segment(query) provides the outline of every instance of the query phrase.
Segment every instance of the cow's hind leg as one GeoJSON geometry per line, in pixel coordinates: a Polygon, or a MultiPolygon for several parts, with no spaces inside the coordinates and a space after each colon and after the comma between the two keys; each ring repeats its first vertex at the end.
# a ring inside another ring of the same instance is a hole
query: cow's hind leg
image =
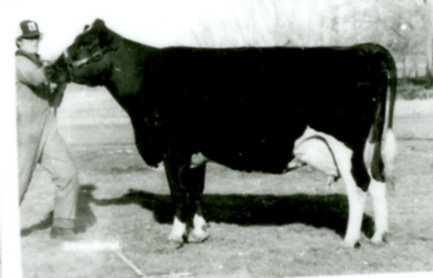
{"type": "Polygon", "coordinates": [[[351,161],[346,159],[344,164],[340,163],[340,173],[346,185],[349,205],[349,216],[347,228],[344,241],[346,246],[351,247],[355,247],[361,236],[361,229],[366,197],[366,193],[365,191],[369,182],[369,175],[363,162],[362,155],[358,152],[354,151],[351,161]]]}
{"type": "Polygon", "coordinates": [[[188,170],[188,185],[191,208],[194,213],[193,222],[193,227],[189,235],[188,240],[190,242],[201,242],[205,241],[208,237],[207,228],[207,224],[204,218],[203,213],[203,195],[205,178],[206,164],[201,165],[201,166],[188,170]]]}
{"type": "Polygon", "coordinates": [[[361,236],[361,229],[364,211],[366,197],[366,193],[370,180],[370,178],[366,166],[364,162],[362,150],[363,150],[363,142],[359,142],[350,148],[330,135],[323,135],[327,142],[331,150],[334,155],[335,161],[338,171],[346,186],[349,206],[349,214],[347,227],[344,242],[347,247],[355,247],[361,236]]]}
{"type": "Polygon", "coordinates": [[[374,243],[380,243],[384,242],[384,238],[388,230],[388,215],[386,195],[386,186],[384,182],[380,182],[373,179],[372,180],[369,186],[369,193],[371,194],[373,203],[375,224],[375,232],[371,240],[374,243]]]}
{"type": "Polygon", "coordinates": [[[375,227],[375,232],[371,240],[374,243],[382,243],[386,234],[388,231],[388,212],[386,194],[386,189],[384,168],[383,161],[381,155],[381,142],[377,142],[374,144],[367,144],[367,148],[369,148],[373,150],[370,156],[366,157],[367,162],[370,167],[371,181],[368,190],[372,197],[373,207],[374,211],[375,227]]]}

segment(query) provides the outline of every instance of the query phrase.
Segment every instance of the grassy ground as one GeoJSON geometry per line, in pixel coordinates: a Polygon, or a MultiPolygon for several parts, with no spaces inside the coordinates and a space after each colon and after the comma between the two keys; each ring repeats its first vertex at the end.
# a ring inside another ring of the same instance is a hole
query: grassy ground
{"type": "Polygon", "coordinates": [[[61,242],[48,239],[54,188],[45,172],[39,168],[21,209],[23,262],[25,277],[136,277],[134,271],[112,251],[98,251],[92,244],[108,244],[119,243],[122,253],[147,275],[162,277],[177,273],[191,273],[183,277],[273,277],[419,271],[433,271],[433,170],[433,100],[398,100],[396,110],[395,131],[399,141],[399,153],[396,160],[397,180],[395,191],[389,196],[390,228],[392,232],[387,245],[373,246],[367,239],[373,232],[372,205],[368,201],[363,226],[364,237],[358,249],[348,249],[341,246],[347,219],[347,202],[341,181],[334,189],[326,186],[326,177],[314,171],[310,173],[303,169],[284,175],[247,174],[233,171],[215,164],[208,164],[205,194],[206,216],[210,224],[210,239],[202,244],[188,244],[181,247],[168,243],[167,237],[171,227],[172,213],[168,187],[163,169],[150,169],[142,162],[132,142],[132,131],[128,119],[107,93],[80,87],[71,87],[59,112],[61,131],[68,142],[80,172],[81,189],[76,227],[86,250],[71,251],[61,242]]]}

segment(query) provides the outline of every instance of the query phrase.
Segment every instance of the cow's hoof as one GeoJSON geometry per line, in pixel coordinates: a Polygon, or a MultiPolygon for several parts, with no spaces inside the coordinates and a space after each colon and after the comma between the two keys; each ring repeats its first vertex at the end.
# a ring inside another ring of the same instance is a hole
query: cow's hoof
{"type": "Polygon", "coordinates": [[[168,240],[171,242],[180,244],[185,242],[186,240],[186,236],[185,234],[181,234],[173,233],[173,232],[168,236],[168,240]]]}
{"type": "Polygon", "coordinates": [[[192,230],[189,235],[188,238],[188,242],[195,243],[201,243],[207,240],[209,237],[208,233],[202,230],[192,230]]]}
{"type": "Polygon", "coordinates": [[[355,239],[345,238],[344,243],[343,241],[343,246],[349,248],[359,248],[361,246],[359,242],[359,239],[355,239]]]}
{"type": "Polygon", "coordinates": [[[378,233],[376,232],[371,239],[371,242],[375,244],[383,244],[387,242],[388,234],[389,236],[388,232],[378,233]]]}
{"type": "Polygon", "coordinates": [[[186,227],[185,223],[181,222],[177,217],[175,217],[172,230],[168,238],[169,241],[178,243],[182,243],[186,241],[186,227]]]}

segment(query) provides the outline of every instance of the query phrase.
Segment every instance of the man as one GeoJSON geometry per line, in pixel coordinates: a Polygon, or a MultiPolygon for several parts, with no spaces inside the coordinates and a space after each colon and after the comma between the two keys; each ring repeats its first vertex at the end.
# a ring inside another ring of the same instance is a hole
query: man
{"type": "Polygon", "coordinates": [[[17,113],[19,180],[19,187],[20,205],[23,200],[31,180],[35,168],[38,163],[49,172],[56,187],[54,210],[54,221],[50,234],[51,238],[59,238],[63,240],[72,240],[76,238],[73,231],[79,185],[77,171],[66,145],[58,131],[54,110],[60,103],[66,84],[50,85],[44,74],[45,65],[38,54],[39,43],[42,35],[39,31],[37,23],[33,21],[27,20],[20,23],[22,35],[17,38],[16,43],[18,50],[16,54],[16,80],[17,102],[17,113]]]}

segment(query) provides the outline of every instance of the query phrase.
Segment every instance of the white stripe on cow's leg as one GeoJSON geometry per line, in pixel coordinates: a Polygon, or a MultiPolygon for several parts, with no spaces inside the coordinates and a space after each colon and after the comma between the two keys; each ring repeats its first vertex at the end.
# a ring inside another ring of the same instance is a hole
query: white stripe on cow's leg
{"type": "Polygon", "coordinates": [[[207,224],[205,220],[201,215],[195,214],[193,220],[193,230],[190,232],[188,240],[190,242],[201,242],[205,241],[208,237],[208,233],[206,231],[207,224]]]}
{"type": "Polygon", "coordinates": [[[345,183],[348,197],[349,209],[349,216],[347,228],[345,237],[344,242],[346,246],[350,247],[354,247],[360,238],[364,210],[366,197],[366,193],[361,190],[357,185],[350,171],[341,171],[341,175],[345,183]]]}
{"type": "Polygon", "coordinates": [[[192,168],[188,169],[185,173],[185,182],[187,183],[188,187],[189,194],[191,206],[189,207],[193,208],[194,215],[193,222],[193,228],[190,232],[188,238],[188,242],[201,242],[205,241],[208,237],[208,233],[206,231],[207,224],[203,216],[203,195],[205,178],[206,168],[206,159],[202,154],[199,159],[199,166],[192,168]]]}
{"type": "Polygon", "coordinates": [[[186,235],[186,224],[182,222],[176,217],[175,216],[172,230],[168,238],[170,242],[171,241],[176,242],[180,242],[180,243],[184,242],[184,238],[186,235]]]}
{"type": "Polygon", "coordinates": [[[386,196],[386,184],[372,179],[369,188],[369,193],[371,194],[373,203],[375,223],[375,232],[371,240],[374,243],[383,243],[385,234],[388,232],[388,212],[386,196]]]}
{"type": "Polygon", "coordinates": [[[371,163],[373,159],[375,145],[376,144],[367,142],[365,145],[364,152],[364,161],[365,165],[371,165],[371,163]]]}

